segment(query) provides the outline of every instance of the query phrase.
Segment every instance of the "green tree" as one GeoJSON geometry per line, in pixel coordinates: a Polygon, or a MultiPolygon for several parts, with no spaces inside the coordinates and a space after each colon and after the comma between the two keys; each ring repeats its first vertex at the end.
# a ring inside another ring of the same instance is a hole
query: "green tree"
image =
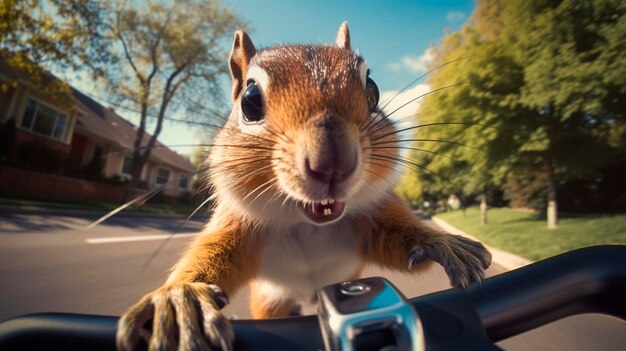
{"type": "MultiPolygon", "coordinates": [[[[438,48],[436,66],[462,57],[466,58],[458,65],[451,64],[435,72],[428,81],[434,89],[447,84],[466,82],[464,86],[449,88],[427,97],[420,113],[431,121],[452,121],[488,125],[492,128],[464,127],[461,134],[454,127],[418,129],[420,138],[461,141],[480,150],[464,147],[454,148],[449,144],[439,143],[435,151],[448,152],[469,170],[460,173],[449,159],[420,154],[421,162],[461,183],[465,191],[474,192],[494,186],[501,186],[504,180],[524,177],[543,182],[546,189],[548,226],[553,229],[557,223],[557,184],[569,179],[591,177],[624,145],[626,71],[626,4],[621,1],[599,0],[582,2],[576,1],[521,1],[484,0],[479,2],[476,11],[460,33],[449,33],[438,48]]],[[[525,192],[525,187],[510,187],[525,192]]]]}
{"type": "Polygon", "coordinates": [[[524,62],[525,85],[522,90],[521,100],[524,105],[537,111],[535,116],[536,129],[530,136],[533,142],[526,145],[526,149],[535,153],[540,159],[548,180],[548,211],[549,226],[556,226],[557,178],[587,176],[607,161],[607,156],[612,153],[611,146],[607,144],[607,131],[624,124],[625,118],[623,105],[626,95],[626,4],[622,1],[595,0],[586,2],[564,1],[515,2],[508,5],[502,15],[507,25],[503,40],[511,45],[514,58],[519,62],[524,62]]]}
{"type": "Polygon", "coordinates": [[[110,67],[105,76],[110,94],[121,102],[134,105],[139,112],[139,124],[134,142],[132,176],[131,186],[139,181],[142,168],[149,158],[156,141],[162,130],[164,118],[177,112],[185,112],[183,119],[209,119],[213,110],[207,107],[212,103],[220,103],[219,77],[228,72],[227,53],[224,48],[226,41],[242,23],[233,11],[221,8],[218,0],[210,1],[185,0],[167,4],[160,1],[152,1],[132,6],[124,2],[117,3],[110,6],[111,13],[109,33],[114,41],[113,52],[117,54],[120,65],[110,67]],[[146,138],[146,126],[150,116],[156,116],[155,127],[150,138],[146,138]]]}
{"type": "Polygon", "coordinates": [[[413,155],[421,163],[438,174],[438,177],[423,171],[421,179],[429,193],[443,193],[439,196],[452,193],[458,193],[479,196],[484,210],[481,215],[482,221],[486,222],[487,195],[488,191],[502,184],[503,176],[500,164],[506,155],[502,148],[503,144],[510,144],[510,140],[497,130],[506,122],[500,116],[505,115],[514,118],[519,116],[520,111],[514,102],[520,80],[519,68],[508,60],[503,50],[494,43],[478,45],[479,39],[472,27],[466,27],[462,33],[450,33],[442,40],[430,68],[439,68],[429,77],[429,84],[436,92],[426,97],[419,114],[421,127],[416,130],[416,140],[427,139],[421,144],[438,154],[417,152],[413,155]],[[494,70],[508,74],[506,78],[500,75],[492,75],[494,70]]]}

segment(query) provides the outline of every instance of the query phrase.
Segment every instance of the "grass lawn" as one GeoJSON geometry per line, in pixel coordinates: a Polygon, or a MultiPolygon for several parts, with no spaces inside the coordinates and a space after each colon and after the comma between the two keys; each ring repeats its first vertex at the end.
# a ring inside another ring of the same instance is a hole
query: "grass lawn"
{"type": "Polygon", "coordinates": [[[478,207],[471,207],[466,210],[466,218],[460,210],[437,214],[437,217],[462,230],[478,238],[489,246],[502,249],[532,260],[538,260],[578,248],[595,245],[606,244],[621,244],[626,245],[626,214],[604,215],[567,216],[561,215],[558,228],[553,230],[547,229],[545,219],[538,213],[502,208],[491,208],[488,213],[488,225],[480,225],[480,213],[478,207]]]}
{"type": "MultiPolygon", "coordinates": [[[[108,212],[118,207],[119,204],[108,203],[104,202],[87,202],[67,200],[55,199],[23,198],[0,197],[0,205],[7,205],[23,207],[36,207],[54,209],[61,209],[80,210],[108,212]]],[[[189,205],[181,204],[158,204],[150,203],[139,206],[130,206],[123,211],[128,212],[138,212],[158,214],[175,214],[188,215],[192,213],[195,208],[189,205]]]]}

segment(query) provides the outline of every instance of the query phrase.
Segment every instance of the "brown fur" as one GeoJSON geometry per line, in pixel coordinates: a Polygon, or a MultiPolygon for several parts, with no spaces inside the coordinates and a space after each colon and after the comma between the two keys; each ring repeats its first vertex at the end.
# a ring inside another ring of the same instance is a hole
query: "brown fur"
{"type": "Polygon", "coordinates": [[[297,311],[298,306],[293,299],[275,300],[268,300],[259,290],[258,284],[254,283],[251,284],[250,301],[251,315],[256,319],[262,319],[280,317],[286,317],[295,314],[297,311]]]}
{"type": "Polygon", "coordinates": [[[219,286],[228,295],[234,294],[242,286],[256,276],[259,265],[259,246],[261,242],[256,228],[241,221],[240,217],[232,213],[221,214],[219,206],[214,216],[205,230],[192,244],[182,260],[176,265],[167,282],[169,284],[175,284],[181,282],[202,282],[219,286]]]}
{"type": "Polygon", "coordinates": [[[441,235],[445,234],[425,225],[417,219],[408,206],[396,194],[391,194],[372,215],[354,220],[355,226],[354,232],[360,234],[361,250],[365,262],[395,270],[408,271],[408,258],[410,250],[415,246],[427,242],[431,242],[441,235]]]}

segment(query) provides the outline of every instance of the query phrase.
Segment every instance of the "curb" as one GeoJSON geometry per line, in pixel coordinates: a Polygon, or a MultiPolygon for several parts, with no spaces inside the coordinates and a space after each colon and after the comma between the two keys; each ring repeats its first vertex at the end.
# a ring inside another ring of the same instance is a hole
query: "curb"
{"type": "MultiPolygon", "coordinates": [[[[512,253],[492,247],[486,246],[492,255],[492,261],[503,267],[508,270],[513,270],[533,263],[534,262],[524,258],[516,255],[512,253]]],[[[462,235],[470,238],[477,241],[481,241],[476,238],[470,234],[466,233],[459,229],[436,217],[432,217],[432,221],[442,228],[446,231],[453,233],[462,235]]]]}
{"type": "MultiPolygon", "coordinates": [[[[100,217],[106,214],[106,212],[97,210],[62,209],[54,209],[30,206],[20,206],[0,205],[0,213],[27,214],[45,215],[66,216],[86,216],[100,217]]],[[[122,211],[114,215],[117,217],[133,217],[156,218],[186,219],[187,215],[173,214],[164,214],[140,212],[126,212],[122,211]]],[[[204,219],[201,215],[195,214],[190,220],[204,219]]]]}

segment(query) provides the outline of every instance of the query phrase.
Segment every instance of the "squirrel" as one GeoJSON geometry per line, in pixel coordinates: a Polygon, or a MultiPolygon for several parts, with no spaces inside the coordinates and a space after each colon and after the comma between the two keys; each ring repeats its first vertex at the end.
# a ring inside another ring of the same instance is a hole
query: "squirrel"
{"type": "Polygon", "coordinates": [[[337,33],[336,45],[283,45],[257,50],[245,31],[236,31],[229,61],[231,75],[233,108],[226,123],[217,134],[207,160],[209,181],[215,189],[215,202],[212,216],[200,235],[172,270],[164,285],[147,294],[119,319],[117,334],[118,350],[133,350],[144,337],[150,350],[183,349],[232,349],[234,337],[229,320],[219,311],[239,288],[251,282],[251,307],[253,318],[265,318],[293,315],[300,301],[311,301],[317,290],[329,284],[358,278],[364,266],[370,264],[410,273],[427,268],[433,261],[442,265],[453,286],[464,289],[472,283],[481,281],[492,256],[481,243],[459,236],[441,232],[422,223],[392,190],[400,175],[399,150],[400,140],[394,125],[378,108],[379,91],[362,56],[351,50],[348,24],[344,22],[337,33]],[[152,331],[144,329],[148,320],[152,320],[152,331]]]}

